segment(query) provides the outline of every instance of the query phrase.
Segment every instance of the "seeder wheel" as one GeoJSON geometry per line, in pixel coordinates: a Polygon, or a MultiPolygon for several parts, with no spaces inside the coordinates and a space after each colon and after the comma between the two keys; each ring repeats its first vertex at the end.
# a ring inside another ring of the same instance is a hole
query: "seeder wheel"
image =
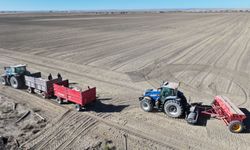
{"type": "Polygon", "coordinates": [[[229,130],[233,133],[238,133],[242,132],[243,128],[243,126],[242,122],[241,122],[237,120],[230,122],[228,126],[229,130]]]}

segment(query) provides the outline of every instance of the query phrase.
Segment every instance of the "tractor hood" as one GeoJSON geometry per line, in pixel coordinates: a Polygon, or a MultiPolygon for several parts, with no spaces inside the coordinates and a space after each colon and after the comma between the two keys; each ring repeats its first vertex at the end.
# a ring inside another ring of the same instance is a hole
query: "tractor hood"
{"type": "Polygon", "coordinates": [[[149,89],[145,90],[145,91],[143,95],[151,95],[154,94],[152,95],[156,94],[160,94],[160,92],[161,91],[152,89],[149,89]]]}
{"type": "Polygon", "coordinates": [[[150,89],[146,90],[143,94],[143,97],[149,97],[153,100],[157,100],[160,96],[160,90],[157,90],[150,89]]]}

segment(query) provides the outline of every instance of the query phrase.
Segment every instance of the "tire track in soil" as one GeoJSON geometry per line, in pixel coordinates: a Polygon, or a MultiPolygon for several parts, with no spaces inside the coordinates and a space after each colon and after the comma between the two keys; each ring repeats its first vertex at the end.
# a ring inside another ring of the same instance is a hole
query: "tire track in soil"
{"type": "MultiPolygon", "coordinates": [[[[223,57],[228,50],[228,48],[229,50],[231,46],[232,47],[233,44],[240,38],[241,34],[237,34],[239,35],[231,42],[230,41],[230,45],[226,47],[229,47],[227,48],[225,48],[223,52],[217,57],[215,61],[211,62],[213,67],[216,66],[217,62],[223,57]]],[[[206,79],[213,71],[213,70],[210,66],[211,70],[210,68],[204,76],[203,76],[198,87],[199,87],[203,84],[206,79]]],[[[212,80],[215,81],[219,74],[219,72],[217,72],[215,78],[212,80]]],[[[200,71],[196,76],[197,76],[204,71],[200,71]]],[[[213,57],[218,55],[216,52],[213,57]]],[[[231,31],[235,31],[232,29],[228,30],[231,31]]],[[[194,79],[190,82],[192,83],[192,81],[196,78],[192,78],[194,79]]],[[[240,31],[243,32],[243,30],[240,31]]],[[[218,91],[215,92],[218,93],[218,91]]],[[[225,35],[224,37],[226,37],[225,35]]]]}
{"type": "MultiPolygon", "coordinates": [[[[208,33],[207,39],[211,39],[210,38],[212,39],[214,35],[218,34],[218,32],[221,32],[221,28],[223,28],[224,31],[226,28],[225,29],[223,24],[228,22],[228,19],[226,18],[223,19],[225,20],[220,23],[218,22],[217,24],[213,25],[209,28],[211,30],[209,31],[213,33],[209,34],[208,33]],[[217,31],[214,31],[216,27],[217,31]]],[[[178,58],[172,59],[172,60],[167,63],[169,64],[173,64],[171,63],[178,61],[176,60],[180,60],[186,56],[190,53],[195,50],[194,48],[190,50],[185,51],[187,52],[185,53],[180,57],[176,57],[178,58]]],[[[204,41],[207,42],[207,40],[204,41]]],[[[195,53],[194,54],[195,56],[195,53]]]]}
{"type": "MultiPolygon", "coordinates": [[[[194,45],[194,48],[191,49],[196,50],[194,49],[200,46],[204,45],[204,43],[209,43],[208,41],[216,37],[213,36],[219,33],[216,31],[215,32],[211,34],[205,39],[200,40],[200,42],[197,42],[199,43],[194,45]]],[[[158,61],[159,63],[157,64],[155,61],[153,69],[150,69],[152,70],[148,73],[146,74],[150,74],[149,73],[154,71],[154,68],[158,65],[161,65],[159,64],[163,62],[158,61]]],[[[147,78],[146,82],[147,81],[148,81],[148,83],[150,78],[146,75],[145,74],[144,72],[144,76],[148,77],[147,78]]],[[[180,59],[186,56],[185,54],[184,56],[183,56],[180,58],[178,59],[180,59]]],[[[226,22],[227,22],[227,18],[223,21],[226,22]]],[[[155,83],[149,83],[152,85],[155,83]]],[[[219,29],[219,27],[218,26],[214,26],[217,27],[219,29]]],[[[159,85],[155,86],[153,87],[159,87],[157,86],[159,85]]],[[[209,29],[213,29],[212,27],[209,29]]],[[[228,28],[224,28],[224,30],[226,29],[228,28]]],[[[191,50],[187,51],[190,52],[190,51],[191,50]]],[[[220,30],[217,31],[222,31],[220,30]]],[[[218,24],[220,24],[219,22],[218,24]]],[[[164,55],[163,57],[165,57],[164,55]]],[[[179,79],[178,80],[179,82],[179,79]]]]}
{"type": "MultiPolygon", "coordinates": [[[[247,104],[248,99],[248,95],[245,89],[246,88],[244,88],[238,83],[236,82],[238,81],[233,81],[234,79],[234,78],[233,76],[230,80],[230,82],[226,91],[226,93],[229,93],[230,89],[231,86],[233,82],[238,86],[241,90],[244,95],[244,101],[237,106],[241,106],[245,104],[246,102],[247,104]]],[[[245,34],[247,31],[247,29],[243,30],[241,30],[236,37],[234,41],[230,43],[230,47],[226,49],[226,51],[223,52],[218,59],[217,58],[214,64],[213,62],[213,66],[217,66],[216,65],[218,62],[225,54],[227,52],[227,49],[230,49],[235,42],[241,38],[242,34],[245,34]]],[[[244,52],[241,52],[240,56],[237,61],[236,64],[236,66],[234,70],[238,71],[239,63],[239,62],[241,59],[241,58],[246,50],[246,46],[243,51],[244,52]]],[[[211,72],[214,72],[212,68],[212,70],[210,69],[208,73],[204,76],[201,85],[208,76],[211,72]]],[[[220,71],[216,73],[215,79],[212,79],[215,81],[221,71],[220,71]]],[[[216,90],[216,95],[218,92],[218,90],[216,90]]],[[[239,25],[240,28],[243,25],[239,25]]],[[[234,73],[231,75],[234,76],[234,73]]],[[[246,20],[244,19],[243,19],[244,21],[246,20]]],[[[229,62],[229,61],[230,60],[226,61],[229,62]]],[[[238,19],[240,19],[239,17],[238,19]]],[[[234,55],[233,53],[232,55],[234,55]]],[[[248,20],[247,21],[248,23],[248,20]]]]}
{"type": "Polygon", "coordinates": [[[61,132],[65,132],[69,129],[65,128],[66,127],[74,124],[72,122],[75,118],[76,120],[78,116],[74,114],[70,114],[70,112],[66,113],[71,115],[67,116],[68,115],[63,115],[63,118],[60,117],[60,121],[59,119],[58,122],[54,122],[50,128],[44,132],[40,134],[39,141],[38,143],[34,144],[35,145],[30,147],[33,147],[35,149],[39,149],[43,148],[47,146],[56,138],[59,138],[56,136],[58,136],[63,133],[61,132]]]}
{"type": "MultiPolygon", "coordinates": [[[[242,104],[241,102],[241,106],[243,103],[246,103],[248,98],[246,97],[248,97],[246,91],[244,90],[245,89],[240,86],[238,85],[240,84],[236,84],[240,87],[240,90],[241,88],[243,93],[245,96],[245,100],[242,104]]],[[[201,85],[207,77],[212,71],[210,68],[206,75],[202,78],[202,80],[200,84],[201,85]]],[[[219,58],[218,56],[215,62],[215,63],[212,64],[216,64],[219,60],[221,57],[222,56],[227,52],[227,48],[220,56],[219,58]]],[[[239,33],[238,36],[234,41],[237,41],[238,38],[240,38],[241,33],[240,35],[239,33]]],[[[216,91],[216,95],[218,93],[217,89],[216,91]]],[[[241,32],[242,34],[243,30],[241,30],[241,32]]],[[[232,41],[231,46],[233,43],[232,41]]],[[[200,73],[203,71],[198,72],[200,73]]],[[[217,79],[217,76],[216,77],[217,79]]],[[[194,81],[194,78],[193,79],[194,81]]]]}
{"type": "MultiPolygon", "coordinates": [[[[240,39],[241,35],[247,31],[245,30],[241,30],[233,41],[234,42],[231,42],[229,47],[226,49],[230,49],[235,42],[240,39]]],[[[213,62],[213,67],[214,65],[215,67],[218,62],[222,57],[223,56],[226,54],[227,50],[223,52],[222,55],[221,54],[219,58],[218,56],[218,60],[217,58],[214,64],[213,62]]],[[[241,26],[240,25],[242,24],[239,24],[239,29],[241,26]]],[[[239,17],[238,19],[240,19],[239,17]]],[[[232,31],[234,31],[233,29],[232,31]]]]}
{"type": "MultiPolygon", "coordinates": [[[[220,38],[220,41],[224,41],[226,37],[232,33],[229,33],[228,35],[225,33],[228,33],[228,31],[233,31],[235,27],[237,26],[233,25],[228,28],[224,28],[223,32],[222,30],[220,34],[223,34],[222,38],[220,38]]],[[[212,51],[207,51],[203,54],[205,55],[203,55],[193,63],[191,64],[196,64],[204,58],[204,56],[208,56],[208,54],[212,51]]],[[[215,58],[213,57],[218,55],[216,52],[216,50],[218,50],[216,47],[216,45],[212,45],[214,46],[210,49],[213,49],[213,52],[211,53],[214,53],[211,58],[215,58]]],[[[225,48],[225,49],[220,55],[220,56],[218,56],[216,60],[210,63],[218,62],[216,61],[218,60],[222,57],[221,56],[223,56],[227,50],[227,48],[225,48]]],[[[215,40],[214,38],[214,40],[218,42],[218,40],[215,40]]],[[[194,56],[193,54],[192,58],[194,56]]],[[[218,37],[213,37],[216,38],[218,37]]],[[[232,46],[227,46],[230,47],[232,46]]],[[[217,33],[218,35],[218,32],[217,33]]]]}
{"type": "MultiPolygon", "coordinates": [[[[183,47],[179,50],[174,49],[171,51],[169,51],[165,56],[165,54],[157,58],[157,60],[164,60],[164,59],[168,60],[168,58],[171,58],[184,51],[186,50],[184,49],[188,49],[190,48],[194,49],[196,47],[200,45],[201,46],[203,42],[207,42],[207,41],[214,37],[212,36],[218,33],[218,32],[214,31],[216,32],[214,32],[210,34],[210,33],[206,36],[202,38],[197,39],[197,41],[191,43],[197,43],[194,45],[195,44],[190,44],[187,46],[183,47]],[[168,54],[172,54],[168,57],[167,58],[166,57],[168,54]],[[206,38],[206,39],[203,38],[207,37],[206,38]]],[[[186,43],[186,39],[187,40],[192,38],[189,36],[185,37],[187,38],[177,41],[174,41],[174,42],[166,46],[166,48],[171,47],[171,45],[179,45],[185,41],[186,43]]],[[[152,65],[152,63],[155,64],[155,61],[152,62],[147,64],[146,64],[143,66],[138,68],[137,70],[140,70],[144,68],[150,64],[152,65]]],[[[218,25],[214,25],[209,27],[209,29],[211,29],[212,32],[216,26],[217,29],[218,28],[219,28],[218,25]]],[[[191,34],[190,32],[191,35],[200,33],[201,32],[203,31],[199,31],[198,33],[193,33],[191,34]]],[[[222,24],[228,20],[226,20],[222,23],[217,23],[221,25],[222,24]]],[[[188,52],[189,53],[190,49],[188,52]]],[[[162,61],[157,61],[160,62],[162,61]]],[[[220,31],[219,29],[218,31],[220,31]]],[[[196,37],[195,35],[194,37],[196,37]]]]}
{"type": "Polygon", "coordinates": [[[122,131],[129,135],[132,135],[138,138],[146,140],[162,146],[169,149],[179,149],[175,147],[160,140],[146,135],[146,134],[142,133],[139,131],[130,127],[122,126],[118,124],[106,119],[92,114],[87,112],[80,113],[71,111],[70,113],[69,113],[61,119],[59,123],[57,121],[56,126],[51,127],[47,132],[53,137],[48,139],[46,131],[43,133],[40,133],[44,135],[45,136],[41,138],[43,139],[35,139],[33,140],[38,140],[39,142],[34,144],[34,142],[33,141],[33,146],[28,144],[24,147],[28,147],[32,149],[60,149],[67,148],[79,135],[84,134],[89,130],[92,128],[94,128],[96,124],[103,123],[118,130],[122,131]],[[70,124],[66,124],[65,122],[72,122],[73,120],[73,123],[77,123],[78,124],[73,126],[77,126],[74,130],[72,133],[72,128],[65,129],[65,124],[70,127],[70,124]],[[58,131],[57,127],[64,127],[58,131]],[[55,144],[53,140],[57,140],[55,144]],[[74,119],[75,118],[77,118],[78,122],[74,119]],[[86,124],[82,123],[86,121],[86,124]],[[70,115],[67,117],[68,114],[72,114],[70,115]],[[83,119],[83,118],[88,118],[84,120],[83,119]],[[74,116],[74,117],[72,120],[72,116],[74,116]],[[64,137],[65,138],[61,138],[59,137],[64,137]],[[60,140],[58,142],[57,139],[58,139],[60,140]],[[75,117],[76,114],[77,117],[75,117]],[[71,134],[66,134],[69,133],[71,134]],[[74,134],[77,133],[79,134],[74,134]],[[67,140],[70,139],[72,140],[67,140]]]}
{"type": "MultiPolygon", "coordinates": [[[[145,79],[145,81],[146,81],[151,85],[156,88],[157,86],[158,88],[158,83],[156,87],[156,85],[153,84],[155,83],[151,83],[150,77],[145,74],[149,74],[156,70],[156,68],[161,68],[159,67],[162,62],[160,61],[159,60],[157,64],[156,60],[153,65],[153,69],[152,67],[149,72],[145,73],[143,73],[143,75],[145,79]]],[[[195,49],[196,48],[200,47],[206,43],[210,43],[208,42],[215,37],[213,36],[217,34],[217,32],[213,32],[215,33],[209,35],[206,39],[199,40],[199,42],[193,46],[191,46],[194,51],[195,49]]],[[[172,55],[176,55],[174,54],[179,53],[181,52],[176,52],[172,55]]],[[[165,57],[163,58],[167,57],[163,55],[162,58],[165,57]]],[[[170,74],[172,74],[169,71],[167,72],[170,74]]],[[[178,82],[180,80],[176,78],[178,82]]],[[[182,58],[181,56],[180,60],[182,58]]],[[[141,69],[144,67],[140,68],[141,69]]],[[[173,74],[172,76],[174,76],[173,74]]],[[[155,82],[157,82],[156,80],[155,82]]]]}
{"type": "Polygon", "coordinates": [[[78,116],[77,117],[76,119],[80,121],[71,120],[75,123],[73,124],[71,124],[69,128],[68,128],[64,126],[63,132],[58,135],[56,135],[52,142],[55,144],[50,144],[52,143],[48,141],[45,146],[44,146],[40,148],[53,149],[63,149],[64,144],[68,144],[66,143],[70,140],[69,139],[73,140],[80,134],[85,134],[85,131],[89,129],[90,128],[94,127],[94,126],[96,122],[95,120],[89,117],[81,116],[82,117],[78,116]],[[72,125],[76,128],[71,128],[72,126],[72,125]]]}
{"type": "MultiPolygon", "coordinates": [[[[239,69],[240,65],[240,61],[241,61],[244,55],[247,51],[248,50],[247,48],[249,44],[250,40],[250,39],[248,39],[244,47],[244,49],[240,54],[236,62],[236,64],[234,70],[236,71],[240,71],[239,69]]],[[[236,83],[242,90],[244,93],[245,97],[245,101],[237,106],[241,106],[245,104],[246,102],[247,104],[248,98],[248,94],[246,90],[248,88],[245,88],[241,85],[243,84],[237,83],[236,83]]],[[[230,92],[233,81],[234,80],[235,80],[235,77],[233,76],[232,80],[231,80],[227,90],[227,92],[230,92]]],[[[247,23],[249,24],[249,16],[247,19],[247,23]]],[[[247,29],[246,27],[246,34],[249,30],[248,27],[247,29]]],[[[235,83],[235,81],[233,82],[235,83]]]]}
{"type": "Polygon", "coordinates": [[[76,139],[81,135],[83,134],[81,133],[88,134],[86,133],[97,125],[97,121],[91,118],[88,122],[84,124],[79,127],[80,129],[81,127],[83,128],[79,131],[74,131],[76,132],[71,134],[76,134],[70,139],[72,140],[68,140],[64,143],[55,149],[67,149],[67,147],[68,147],[74,142],[75,142],[76,139]]]}
{"type": "MultiPolygon", "coordinates": [[[[231,25],[230,28],[225,28],[221,31],[220,29],[219,31],[215,33],[214,35],[217,35],[220,30],[220,32],[221,33],[223,33],[223,37],[225,38],[220,39],[221,41],[226,38],[226,34],[228,31],[232,31],[233,29],[234,27],[235,29],[235,25],[231,25]]],[[[191,64],[195,64],[200,61],[203,57],[208,55],[210,52],[211,51],[205,51],[204,55],[199,58],[201,59],[198,59],[195,61],[196,62],[191,64]]],[[[199,72],[198,73],[190,82],[190,85],[194,79],[195,81],[196,76],[202,72],[203,72],[202,70],[199,72]]],[[[195,54],[192,56],[193,59],[196,54],[197,56],[197,53],[193,53],[195,54]]],[[[183,72],[179,74],[182,74],[186,71],[181,71],[183,72]]],[[[216,36],[212,37],[214,38],[215,41],[216,36]]],[[[226,49],[223,51],[225,52],[228,50],[226,49]]],[[[218,54],[216,53],[215,53],[214,56],[218,54]]],[[[189,68],[185,69],[183,70],[189,70],[187,69],[189,68]]],[[[216,45],[213,45],[214,48],[216,45]]],[[[224,53],[221,54],[221,55],[222,56],[224,53]]],[[[203,52],[202,50],[201,53],[203,52]]],[[[219,58],[221,57],[216,57],[219,58]]],[[[217,50],[216,48],[215,50],[217,50]]],[[[208,73],[209,75],[209,72],[208,73]]]]}

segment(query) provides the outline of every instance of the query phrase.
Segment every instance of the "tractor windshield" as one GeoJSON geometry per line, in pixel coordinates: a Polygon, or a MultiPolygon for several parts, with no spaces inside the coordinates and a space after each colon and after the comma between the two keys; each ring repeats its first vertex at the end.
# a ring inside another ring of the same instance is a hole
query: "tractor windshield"
{"type": "Polygon", "coordinates": [[[167,87],[163,87],[161,91],[161,97],[175,96],[177,95],[177,89],[172,89],[167,87]]]}
{"type": "Polygon", "coordinates": [[[15,73],[20,74],[22,74],[26,72],[26,67],[24,66],[20,67],[15,68],[15,73]]]}

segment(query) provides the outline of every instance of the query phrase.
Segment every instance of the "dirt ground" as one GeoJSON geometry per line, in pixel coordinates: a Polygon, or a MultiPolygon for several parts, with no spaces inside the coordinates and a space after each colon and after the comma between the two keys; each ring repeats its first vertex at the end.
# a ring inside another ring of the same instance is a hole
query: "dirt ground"
{"type": "Polygon", "coordinates": [[[1,95],[0,98],[0,136],[0,149],[18,149],[19,145],[20,147],[22,143],[24,143],[30,139],[30,136],[34,135],[41,131],[46,125],[46,119],[42,117],[39,113],[41,113],[40,110],[35,108],[31,109],[27,107],[25,103],[18,103],[15,101],[5,96],[1,95]]]}
{"type": "Polygon", "coordinates": [[[72,104],[59,105],[53,100],[44,100],[36,95],[30,95],[24,90],[15,90],[9,87],[0,87],[1,101],[0,108],[0,146],[2,137],[2,143],[8,148],[17,149],[17,140],[21,149],[125,149],[126,145],[130,149],[232,149],[247,149],[250,145],[250,118],[245,119],[246,128],[245,132],[240,134],[231,134],[222,121],[212,119],[208,120],[201,126],[190,126],[182,119],[173,119],[166,117],[162,112],[146,113],[139,108],[138,98],[147,88],[156,88],[164,81],[173,81],[181,83],[180,89],[190,102],[202,102],[209,105],[215,95],[224,95],[228,97],[249,116],[250,105],[249,101],[250,69],[250,13],[166,13],[164,14],[139,14],[117,15],[90,15],[72,14],[68,15],[56,14],[24,14],[0,15],[0,67],[22,63],[28,64],[28,68],[32,72],[41,71],[44,75],[61,73],[63,78],[67,79],[81,87],[96,86],[99,98],[95,103],[91,105],[83,112],[76,112],[72,104]],[[15,121],[29,110],[30,114],[16,125],[15,121]],[[38,113],[47,120],[40,125],[37,121],[40,118],[33,113],[38,113]],[[28,129],[24,131],[25,124],[34,127],[28,129]],[[17,103],[17,108],[13,111],[13,103],[17,103]],[[33,130],[39,130],[35,134],[33,130]],[[24,134],[21,138],[18,134],[24,134]],[[6,143],[6,138],[10,141],[6,143]]]}

